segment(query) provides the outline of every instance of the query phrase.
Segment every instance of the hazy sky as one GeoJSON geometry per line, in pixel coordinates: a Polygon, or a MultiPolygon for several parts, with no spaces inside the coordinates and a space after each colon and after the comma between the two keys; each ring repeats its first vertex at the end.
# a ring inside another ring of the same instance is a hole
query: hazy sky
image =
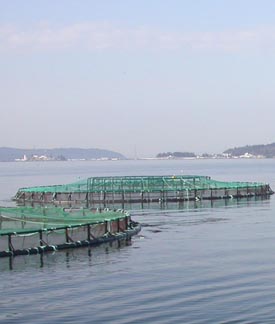
{"type": "Polygon", "coordinates": [[[267,144],[275,141],[275,0],[57,0],[0,0],[0,93],[1,111],[0,146],[32,148],[77,147],[111,149],[132,157],[136,154],[141,157],[153,156],[160,152],[171,151],[182,151],[218,153],[228,148],[250,144],[267,144]]]}

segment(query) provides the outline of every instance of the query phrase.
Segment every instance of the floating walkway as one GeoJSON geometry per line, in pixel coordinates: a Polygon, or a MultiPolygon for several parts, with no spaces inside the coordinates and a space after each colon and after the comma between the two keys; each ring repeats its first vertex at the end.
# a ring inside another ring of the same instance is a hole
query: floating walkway
{"type": "Polygon", "coordinates": [[[180,175],[174,175],[172,176],[135,176],[113,177],[93,177],[77,182],[65,185],[59,185],[32,187],[19,189],[14,200],[22,204],[34,203],[47,204],[67,204],[71,205],[80,204],[85,204],[86,207],[95,206],[110,206],[116,204],[137,203],[145,204],[143,203],[158,202],[162,203],[169,202],[182,202],[192,200],[202,200],[206,199],[211,200],[218,199],[239,198],[257,196],[268,196],[274,193],[268,184],[252,182],[225,182],[213,180],[207,176],[200,176],[192,175],[188,176],[180,175]]]}
{"type": "Polygon", "coordinates": [[[66,209],[52,206],[43,208],[39,207],[0,207],[0,257],[4,257],[22,255],[41,254],[45,252],[88,246],[92,246],[114,241],[128,240],[140,231],[141,227],[137,222],[132,221],[129,213],[122,210],[111,211],[107,209],[103,210],[77,209],[66,209]]]}

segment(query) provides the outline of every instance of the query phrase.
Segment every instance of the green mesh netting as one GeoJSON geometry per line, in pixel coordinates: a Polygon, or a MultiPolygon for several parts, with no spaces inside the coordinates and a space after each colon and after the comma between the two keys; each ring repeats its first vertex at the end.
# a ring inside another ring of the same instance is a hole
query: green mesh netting
{"type": "Polygon", "coordinates": [[[103,223],[106,221],[110,221],[123,218],[130,215],[122,210],[112,211],[105,209],[103,211],[86,209],[66,209],[58,207],[25,207],[0,207],[0,236],[11,232],[22,233],[33,232],[41,230],[61,229],[68,227],[77,227],[86,224],[98,224],[103,223]]]}
{"type": "Polygon", "coordinates": [[[114,192],[112,193],[121,192],[148,192],[192,190],[217,189],[222,189],[255,187],[259,187],[265,185],[264,183],[250,182],[228,182],[213,180],[209,177],[205,176],[198,176],[192,175],[188,176],[180,175],[176,175],[172,176],[137,176],[115,177],[93,177],[73,183],[62,185],[43,186],[23,188],[19,189],[19,192],[62,193],[88,192],[92,193],[107,192],[114,192]]]}

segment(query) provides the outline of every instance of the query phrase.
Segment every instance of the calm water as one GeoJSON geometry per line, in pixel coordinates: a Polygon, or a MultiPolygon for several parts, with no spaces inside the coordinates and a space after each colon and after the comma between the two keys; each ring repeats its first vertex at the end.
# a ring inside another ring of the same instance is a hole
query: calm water
{"type": "MultiPolygon", "coordinates": [[[[0,259],[1,282],[0,321],[4,323],[220,323],[275,323],[275,194],[269,199],[263,200],[248,199],[198,203],[187,203],[182,206],[171,204],[164,209],[157,205],[141,210],[132,204],[132,217],[144,225],[140,235],[133,238],[131,244],[120,246],[113,244],[91,249],[85,248],[67,252],[58,252],[42,256],[17,257],[13,260],[0,259]]],[[[12,205],[10,200],[19,187],[73,182],[89,176],[110,175],[132,175],[195,174],[208,175],[218,180],[260,181],[269,183],[275,190],[275,160],[217,160],[191,161],[134,161],[19,163],[0,163],[0,205],[12,205]]]]}

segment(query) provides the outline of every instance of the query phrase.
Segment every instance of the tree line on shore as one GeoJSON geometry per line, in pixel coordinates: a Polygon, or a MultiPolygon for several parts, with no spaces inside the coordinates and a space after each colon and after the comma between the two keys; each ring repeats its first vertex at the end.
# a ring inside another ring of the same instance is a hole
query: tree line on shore
{"type": "MultiPolygon", "coordinates": [[[[275,143],[270,143],[272,144],[265,144],[267,145],[262,144],[258,145],[247,145],[245,146],[232,148],[228,149],[222,153],[213,155],[214,154],[205,153],[201,155],[200,156],[204,158],[209,158],[214,156],[235,157],[240,157],[244,156],[249,157],[249,156],[254,157],[274,158],[275,156],[275,143]]],[[[159,153],[155,156],[158,158],[194,158],[199,156],[193,152],[161,152],[163,153],[159,153]]]]}

